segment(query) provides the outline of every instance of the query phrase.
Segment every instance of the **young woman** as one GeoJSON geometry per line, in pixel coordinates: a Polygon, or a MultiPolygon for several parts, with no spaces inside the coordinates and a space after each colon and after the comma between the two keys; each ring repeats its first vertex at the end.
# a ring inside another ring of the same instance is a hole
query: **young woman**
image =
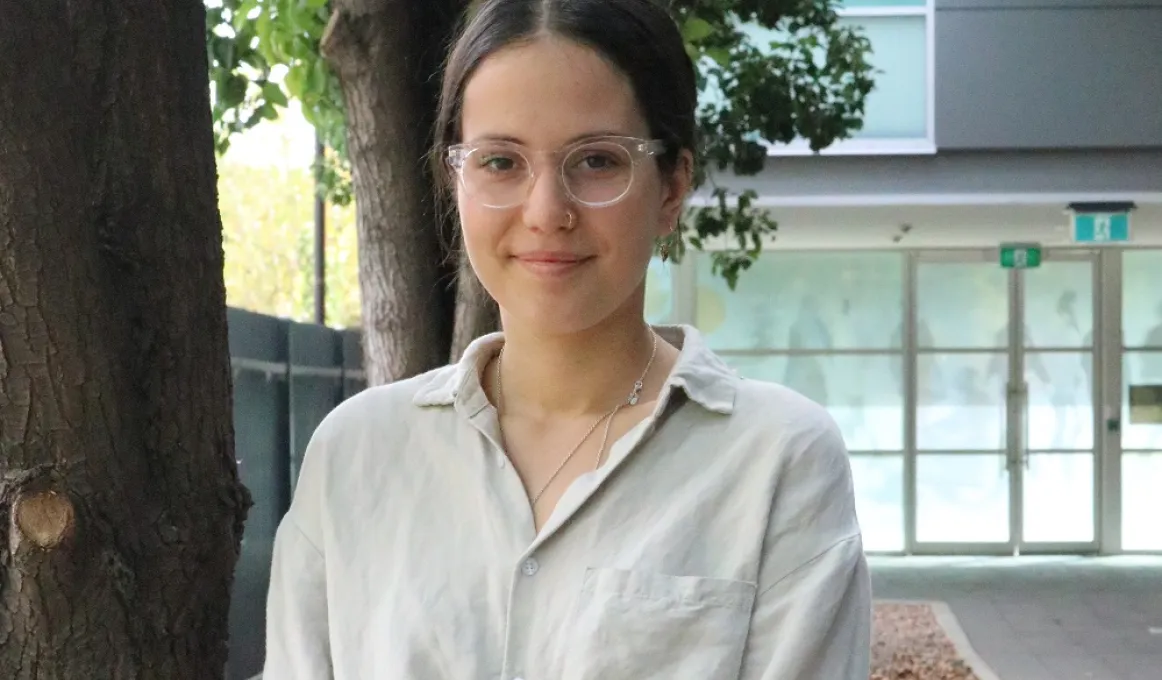
{"type": "Polygon", "coordinates": [[[691,183],[695,129],[696,79],[678,30],[663,8],[648,0],[485,0],[454,47],[447,66],[436,138],[440,172],[456,199],[467,253],[478,276],[501,307],[503,332],[478,339],[458,364],[365,392],[339,406],[318,429],[309,446],[292,505],[277,534],[268,608],[267,680],[737,680],[866,680],[869,674],[870,590],[844,443],[824,409],[785,388],[738,378],[688,326],[650,327],[643,321],[644,278],[656,242],[674,229],[691,183]]]}

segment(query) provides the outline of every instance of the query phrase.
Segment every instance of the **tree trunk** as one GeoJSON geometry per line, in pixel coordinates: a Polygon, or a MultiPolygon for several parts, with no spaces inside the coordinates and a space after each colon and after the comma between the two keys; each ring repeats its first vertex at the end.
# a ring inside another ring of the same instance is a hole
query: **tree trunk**
{"type": "Polygon", "coordinates": [[[455,261],[441,244],[451,241],[448,227],[437,215],[433,178],[426,163],[440,87],[439,74],[446,46],[456,25],[464,0],[333,0],[331,18],[321,48],[342,82],[347,114],[348,149],[356,198],[365,363],[369,384],[381,384],[415,375],[446,363],[450,353],[455,305],[455,261]]]}
{"type": "Polygon", "coordinates": [[[454,362],[458,360],[471,341],[485,334],[498,330],[500,326],[499,311],[496,303],[485,289],[477,277],[465,252],[459,254],[460,268],[457,280],[457,297],[454,330],[450,360],[454,362]]]}
{"type": "Polygon", "coordinates": [[[96,2],[88,1],[3,0],[0,11],[0,527],[0,677],[16,679],[222,678],[226,661],[229,598],[249,496],[238,480],[234,451],[221,227],[217,204],[202,0],[96,2]]]}

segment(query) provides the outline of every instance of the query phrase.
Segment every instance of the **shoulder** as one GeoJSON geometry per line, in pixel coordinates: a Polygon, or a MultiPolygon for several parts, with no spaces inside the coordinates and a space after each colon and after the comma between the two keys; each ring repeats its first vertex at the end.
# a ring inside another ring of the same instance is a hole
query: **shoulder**
{"type": "Polygon", "coordinates": [[[395,435],[407,430],[426,411],[419,406],[434,393],[446,390],[451,393],[451,383],[456,379],[456,366],[450,365],[429,371],[414,377],[368,388],[344,401],[327,414],[317,427],[312,438],[313,448],[329,448],[334,445],[350,444],[357,440],[395,435]]]}
{"type": "Polygon", "coordinates": [[[820,405],[788,387],[773,382],[738,378],[733,414],[734,426],[760,435],[783,455],[792,455],[812,451],[820,455],[846,455],[844,443],[837,425],[828,411],[820,405]]]}
{"type": "Polygon", "coordinates": [[[839,427],[824,407],[785,386],[761,381],[740,379],[734,416],[739,426],[755,433],[754,440],[761,443],[751,455],[762,457],[764,470],[769,471],[768,483],[770,511],[766,541],[768,556],[778,555],[765,561],[763,582],[775,583],[792,571],[809,562],[836,545],[847,541],[856,546],[861,532],[855,505],[854,487],[848,453],[839,427]]]}

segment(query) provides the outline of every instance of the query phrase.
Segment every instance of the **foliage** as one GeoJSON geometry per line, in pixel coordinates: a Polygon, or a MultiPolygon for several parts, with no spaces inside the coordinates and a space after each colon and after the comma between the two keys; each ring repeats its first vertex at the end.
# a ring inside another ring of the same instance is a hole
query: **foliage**
{"type": "Polygon", "coordinates": [[[873,88],[872,68],[867,59],[871,44],[857,29],[840,25],[832,0],[671,0],[670,7],[682,30],[689,55],[698,67],[700,102],[698,117],[702,160],[696,184],[710,184],[710,205],[691,211],[680,236],[669,243],[678,259],[683,255],[686,242],[698,248],[729,242],[736,247],[712,250],[713,270],[722,275],[733,289],[740,274],[759,256],[764,240],[774,235],[777,225],[767,212],[753,206],[758,194],[748,190],[736,196],[714,184],[712,170],[744,176],[761,172],[768,157],[768,143],[785,143],[804,138],[816,152],[860,129],[866,98],[873,88]]]}
{"type": "MultiPolygon", "coordinates": [[[[778,229],[774,219],[754,204],[755,192],[732,193],[714,183],[714,174],[729,171],[742,176],[760,173],[768,157],[768,144],[805,139],[816,152],[860,128],[865,100],[873,86],[868,40],[855,29],[839,24],[834,0],[668,0],[668,7],[680,25],[690,55],[698,67],[702,95],[698,118],[702,149],[696,178],[710,205],[693,208],[670,244],[671,256],[680,260],[688,245],[713,251],[714,268],[733,288],[739,275],[759,256],[762,244],[778,229]]],[[[221,147],[236,132],[271,114],[273,107],[284,106],[286,96],[298,99],[326,145],[335,151],[321,169],[325,190],[330,199],[346,203],[352,197],[346,168],[343,99],[339,84],[317,49],[328,18],[327,0],[206,0],[213,4],[208,18],[212,78],[216,94],[214,114],[221,147]],[[287,69],[285,80],[275,80],[276,66],[287,69]]]]}
{"type": "MultiPolygon", "coordinates": [[[[312,178],[308,169],[245,165],[228,161],[219,164],[219,202],[224,228],[225,276],[228,304],[305,322],[313,319],[313,223],[312,178]]],[[[340,206],[331,204],[326,215],[326,294],[327,326],[354,327],[359,326],[360,308],[354,205],[340,206]]]]}
{"type": "Polygon", "coordinates": [[[289,97],[299,101],[305,118],[315,127],[319,139],[327,150],[317,171],[320,175],[320,188],[329,202],[347,206],[353,199],[349,168],[346,162],[346,139],[344,101],[340,83],[318,50],[329,13],[326,0],[207,0],[207,34],[216,140],[219,154],[225,153],[231,136],[249,129],[261,121],[277,118],[279,109],[287,106],[289,97]]]}

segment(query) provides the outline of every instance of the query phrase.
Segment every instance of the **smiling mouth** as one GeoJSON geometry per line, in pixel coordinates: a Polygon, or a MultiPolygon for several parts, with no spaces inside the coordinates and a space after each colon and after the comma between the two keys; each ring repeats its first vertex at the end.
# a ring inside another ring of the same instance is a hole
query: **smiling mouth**
{"type": "Polygon", "coordinates": [[[527,269],[535,273],[543,275],[559,275],[571,272],[594,259],[590,257],[544,255],[546,256],[534,255],[532,256],[519,256],[515,258],[517,262],[527,269]]]}

